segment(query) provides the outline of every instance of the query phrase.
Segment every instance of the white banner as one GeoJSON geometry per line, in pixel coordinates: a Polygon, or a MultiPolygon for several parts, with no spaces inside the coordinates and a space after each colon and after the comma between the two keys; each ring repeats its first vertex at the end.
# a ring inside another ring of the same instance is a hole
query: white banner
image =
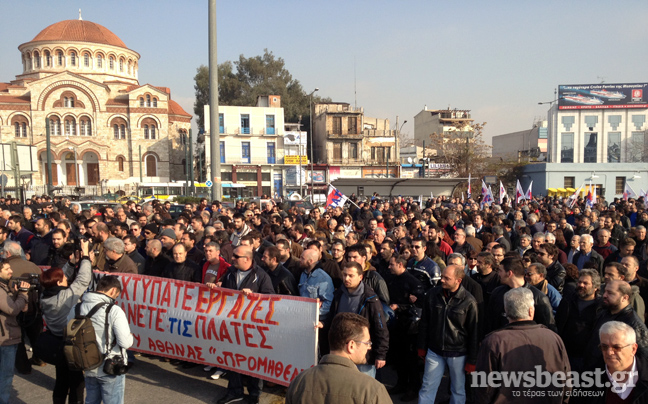
{"type": "MultiPolygon", "coordinates": [[[[156,355],[215,366],[271,381],[286,386],[300,372],[317,364],[317,340],[318,304],[316,299],[278,295],[253,294],[246,296],[239,291],[219,288],[211,289],[203,284],[140,275],[122,274],[111,274],[119,276],[123,290],[116,303],[125,311],[134,339],[133,350],[156,355]]],[[[96,276],[104,275],[96,272],[96,276]]]]}

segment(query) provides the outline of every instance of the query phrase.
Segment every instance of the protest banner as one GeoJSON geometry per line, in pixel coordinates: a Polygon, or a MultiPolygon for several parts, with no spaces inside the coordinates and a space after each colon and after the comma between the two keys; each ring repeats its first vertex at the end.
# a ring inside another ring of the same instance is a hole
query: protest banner
{"type": "MultiPolygon", "coordinates": [[[[212,289],[202,284],[155,277],[122,273],[114,274],[120,278],[122,285],[122,292],[116,303],[125,311],[134,339],[133,350],[150,354],[215,366],[263,379],[286,386],[303,370],[317,364],[317,331],[314,327],[318,322],[319,305],[316,299],[279,295],[250,294],[246,297],[241,291],[219,288],[212,289]]],[[[96,278],[107,274],[95,271],[96,278]]]]}

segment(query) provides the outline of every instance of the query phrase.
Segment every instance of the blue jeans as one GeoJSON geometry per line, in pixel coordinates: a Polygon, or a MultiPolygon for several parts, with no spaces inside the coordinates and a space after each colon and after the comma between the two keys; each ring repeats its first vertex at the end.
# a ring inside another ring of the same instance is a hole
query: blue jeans
{"type": "Polygon", "coordinates": [[[13,344],[15,345],[0,346],[0,404],[8,404],[10,396],[13,377],[14,377],[14,371],[15,361],[18,345],[19,344],[13,344]]]}
{"type": "Polygon", "coordinates": [[[357,365],[357,367],[360,372],[370,376],[375,379],[376,377],[376,365],[362,364],[361,365],[357,365]]]}
{"type": "Polygon", "coordinates": [[[103,401],[104,404],[124,404],[125,379],[125,375],[114,376],[112,375],[106,375],[99,377],[86,376],[85,380],[86,392],[86,404],[99,404],[103,401]]]}
{"type": "Polygon", "coordinates": [[[464,404],[466,400],[465,383],[465,369],[466,356],[454,357],[444,357],[439,355],[428,349],[425,361],[425,366],[421,390],[419,392],[419,403],[434,403],[439,386],[444,374],[446,366],[448,366],[451,383],[451,389],[452,395],[450,400],[450,404],[464,404]]]}

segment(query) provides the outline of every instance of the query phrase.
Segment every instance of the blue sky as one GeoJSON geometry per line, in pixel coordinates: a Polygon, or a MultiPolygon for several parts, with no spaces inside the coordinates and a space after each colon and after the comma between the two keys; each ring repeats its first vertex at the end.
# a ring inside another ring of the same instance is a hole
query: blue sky
{"type": "MultiPolygon", "coordinates": [[[[546,116],[546,106],[538,106],[538,101],[551,101],[557,84],[643,82],[648,80],[646,42],[648,35],[648,1],[463,1],[459,2],[423,1],[294,1],[220,0],[218,4],[218,62],[259,55],[266,48],[285,60],[287,68],[308,92],[319,86],[319,95],[354,104],[354,80],[357,91],[357,105],[364,107],[366,115],[373,117],[408,120],[402,132],[413,134],[413,117],[425,107],[470,109],[476,122],[487,122],[484,134],[487,141],[494,135],[528,129],[536,117],[546,116]]],[[[84,19],[103,25],[115,33],[130,48],[141,54],[139,73],[140,83],[171,87],[172,95],[189,113],[193,113],[194,89],[193,77],[198,66],[208,62],[207,1],[140,0],[136,1],[18,1],[0,0],[0,81],[9,82],[22,70],[18,45],[29,41],[48,25],[66,19],[77,19],[80,7],[84,19]]]]}

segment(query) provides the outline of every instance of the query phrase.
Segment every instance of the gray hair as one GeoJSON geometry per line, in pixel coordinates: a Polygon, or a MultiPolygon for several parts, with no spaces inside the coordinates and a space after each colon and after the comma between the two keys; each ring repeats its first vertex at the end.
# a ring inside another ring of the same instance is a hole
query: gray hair
{"type": "Polygon", "coordinates": [[[515,228],[519,229],[522,228],[526,227],[526,222],[525,222],[522,220],[516,220],[515,223],[515,228]]]}
{"type": "Polygon", "coordinates": [[[23,208],[23,212],[25,210],[29,210],[29,212],[33,212],[31,208],[28,206],[26,206],[23,208]]]}
{"type": "Polygon", "coordinates": [[[599,229],[598,233],[596,234],[599,234],[603,232],[607,233],[607,234],[609,237],[611,233],[609,233],[611,232],[607,229],[602,228],[604,229],[599,229]]]}
{"type": "Polygon", "coordinates": [[[535,268],[538,274],[543,276],[543,278],[546,278],[547,272],[546,268],[543,264],[539,263],[533,263],[529,266],[535,268]]]}
{"type": "Polygon", "coordinates": [[[635,229],[640,231],[644,230],[645,232],[646,228],[646,227],[642,225],[639,225],[635,227],[635,229]]]}
{"type": "Polygon", "coordinates": [[[520,239],[526,239],[530,241],[531,241],[532,237],[528,234],[525,233],[520,236],[520,239]]]}
{"type": "Polygon", "coordinates": [[[476,233],[475,227],[471,225],[467,225],[464,229],[467,236],[474,237],[476,233]]]}
{"type": "Polygon", "coordinates": [[[23,255],[23,250],[21,246],[18,242],[12,241],[7,240],[4,245],[4,251],[8,253],[9,253],[10,256],[15,256],[19,257],[23,255]]]}
{"type": "Polygon", "coordinates": [[[529,310],[534,306],[533,293],[528,289],[524,287],[520,287],[518,288],[512,289],[504,295],[504,306],[507,318],[512,321],[526,320],[529,319],[529,310]]]}
{"type": "Polygon", "coordinates": [[[555,243],[556,239],[555,235],[553,233],[549,232],[545,234],[545,241],[551,243],[555,243]]]}
{"type": "Polygon", "coordinates": [[[584,240],[588,242],[589,244],[593,244],[594,241],[592,236],[588,234],[583,234],[580,239],[581,241],[584,240]]]}
{"type": "Polygon", "coordinates": [[[533,235],[533,239],[540,239],[545,240],[545,234],[541,232],[538,232],[533,235]]]}
{"type": "Polygon", "coordinates": [[[631,344],[636,344],[636,334],[634,329],[627,324],[619,321],[608,321],[600,328],[599,333],[599,340],[602,335],[612,335],[617,333],[621,333],[624,335],[626,343],[631,344]]]}
{"type": "Polygon", "coordinates": [[[446,262],[450,262],[451,259],[454,259],[459,258],[461,261],[461,265],[464,266],[466,265],[466,260],[464,256],[462,254],[458,253],[452,253],[447,257],[446,262]]]}
{"type": "Polygon", "coordinates": [[[600,290],[601,282],[600,273],[599,275],[598,271],[591,269],[585,268],[581,270],[579,274],[579,278],[583,276],[588,276],[591,278],[592,284],[594,288],[600,290]]]}
{"type": "Polygon", "coordinates": [[[215,242],[210,242],[204,245],[204,249],[208,248],[213,248],[218,251],[221,249],[219,244],[215,242]]]}
{"type": "Polygon", "coordinates": [[[494,235],[503,236],[504,232],[504,231],[503,227],[499,226],[493,226],[492,231],[492,232],[494,235]]]}
{"type": "Polygon", "coordinates": [[[104,249],[112,251],[118,254],[124,254],[124,247],[125,249],[124,243],[121,239],[114,237],[110,237],[103,243],[104,249]]]}
{"type": "Polygon", "coordinates": [[[380,233],[383,235],[386,235],[386,232],[384,228],[378,227],[377,227],[375,231],[375,232],[380,233]]]}

